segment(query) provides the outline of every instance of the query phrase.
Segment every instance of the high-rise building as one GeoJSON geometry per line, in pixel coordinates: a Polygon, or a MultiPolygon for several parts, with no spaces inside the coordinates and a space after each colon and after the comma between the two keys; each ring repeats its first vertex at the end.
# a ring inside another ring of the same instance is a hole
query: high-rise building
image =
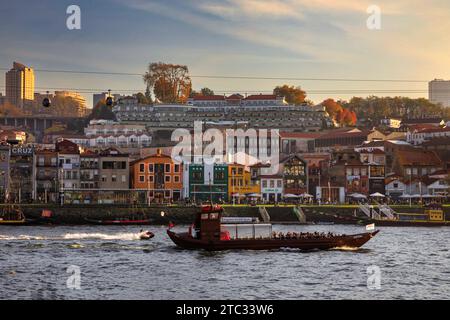
{"type": "Polygon", "coordinates": [[[22,108],[29,106],[31,107],[34,99],[34,84],[35,80],[34,73],[33,69],[26,66],[18,62],[14,62],[11,70],[6,73],[6,100],[17,107],[22,108]]]}
{"type": "Polygon", "coordinates": [[[445,107],[450,107],[450,81],[446,80],[438,79],[436,79],[430,82],[429,83],[429,100],[434,103],[440,103],[445,107]]]}

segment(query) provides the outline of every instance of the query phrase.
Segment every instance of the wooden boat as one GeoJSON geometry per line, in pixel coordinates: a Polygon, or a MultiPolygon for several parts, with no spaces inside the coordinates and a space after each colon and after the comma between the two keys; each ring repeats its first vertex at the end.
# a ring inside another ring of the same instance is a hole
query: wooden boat
{"type": "Polygon", "coordinates": [[[179,233],[175,233],[169,228],[167,233],[171,240],[178,246],[185,249],[203,249],[209,251],[215,251],[239,249],[242,250],[269,250],[285,248],[290,248],[304,250],[315,250],[313,249],[326,250],[336,248],[358,248],[362,246],[377,234],[379,231],[350,235],[320,235],[316,233],[312,234],[302,234],[295,236],[275,237],[272,231],[272,225],[268,224],[249,224],[243,225],[247,228],[253,228],[252,236],[242,237],[238,236],[239,225],[226,225],[222,224],[221,219],[222,208],[215,206],[207,206],[202,208],[201,212],[197,214],[196,220],[189,232],[179,233]],[[236,232],[230,237],[230,232],[235,226],[236,232]],[[262,233],[257,232],[257,229],[267,229],[262,233]]]}
{"type": "Polygon", "coordinates": [[[5,208],[0,216],[0,225],[14,226],[19,225],[25,225],[31,222],[32,221],[27,220],[23,212],[20,208],[16,208],[13,206],[9,206],[5,208]]]}
{"type": "Polygon", "coordinates": [[[90,224],[101,225],[147,225],[151,224],[153,220],[151,219],[122,219],[102,220],[97,220],[93,219],[85,218],[85,221],[90,224]]]}
{"type": "Polygon", "coordinates": [[[438,204],[431,204],[424,207],[423,213],[396,213],[393,218],[389,218],[378,216],[375,218],[368,218],[361,221],[361,223],[367,223],[365,224],[374,223],[380,226],[391,226],[414,227],[435,227],[450,226],[450,220],[446,220],[445,212],[442,206],[438,204]]]}

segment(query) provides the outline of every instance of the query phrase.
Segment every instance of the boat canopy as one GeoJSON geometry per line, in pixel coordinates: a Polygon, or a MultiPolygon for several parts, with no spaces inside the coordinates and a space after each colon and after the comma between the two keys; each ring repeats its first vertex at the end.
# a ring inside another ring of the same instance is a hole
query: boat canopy
{"type": "Polygon", "coordinates": [[[221,224],[221,233],[224,232],[229,234],[229,239],[270,239],[272,235],[272,224],[221,224]]]}

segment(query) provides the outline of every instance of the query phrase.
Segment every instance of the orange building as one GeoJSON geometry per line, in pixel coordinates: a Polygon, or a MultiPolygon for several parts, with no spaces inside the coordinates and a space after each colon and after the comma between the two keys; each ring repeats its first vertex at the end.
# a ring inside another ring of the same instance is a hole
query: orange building
{"type": "Polygon", "coordinates": [[[159,149],[156,154],[132,162],[130,167],[131,187],[135,190],[147,190],[147,197],[149,201],[159,203],[171,201],[176,201],[180,200],[183,186],[182,175],[182,164],[175,163],[170,156],[163,154],[159,149]]]}

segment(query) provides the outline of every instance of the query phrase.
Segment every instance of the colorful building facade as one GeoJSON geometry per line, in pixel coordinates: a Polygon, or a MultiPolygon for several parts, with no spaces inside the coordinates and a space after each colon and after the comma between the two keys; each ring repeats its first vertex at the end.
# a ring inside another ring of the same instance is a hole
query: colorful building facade
{"type": "Polygon", "coordinates": [[[182,199],[183,181],[183,168],[182,164],[174,162],[170,156],[163,154],[160,150],[155,154],[135,161],[131,163],[130,176],[132,189],[137,190],[147,190],[147,198],[149,202],[161,203],[174,201],[178,201],[182,199]]]}

